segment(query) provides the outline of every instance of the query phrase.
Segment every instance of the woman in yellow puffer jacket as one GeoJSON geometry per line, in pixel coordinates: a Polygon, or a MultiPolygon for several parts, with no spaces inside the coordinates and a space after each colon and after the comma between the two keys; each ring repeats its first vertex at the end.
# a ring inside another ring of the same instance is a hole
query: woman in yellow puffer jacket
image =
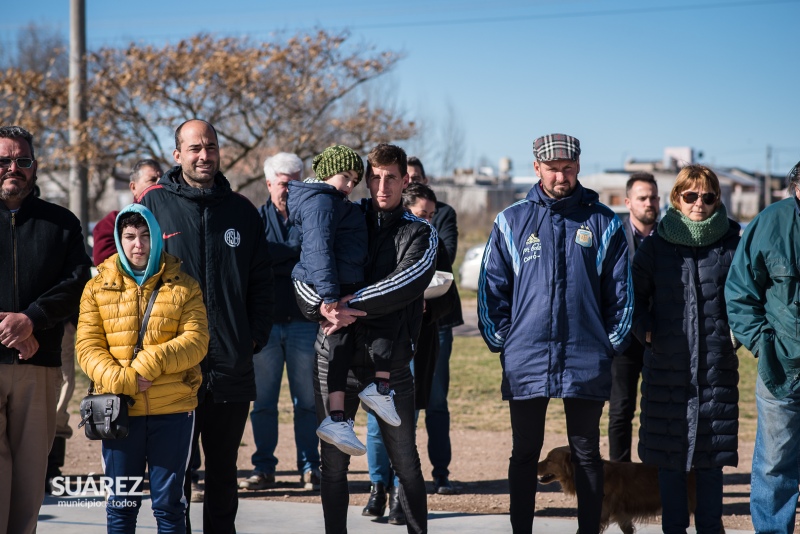
{"type": "MultiPolygon", "coordinates": [[[[199,365],[207,351],[209,337],[206,314],[199,283],[180,270],[180,260],[164,252],[160,227],[151,212],[142,206],[134,204],[124,209],[117,215],[115,237],[118,252],[99,266],[99,274],[86,285],[82,297],[76,339],[76,355],[80,366],[94,383],[97,392],[129,395],[135,402],[129,410],[129,436],[123,439],[101,441],[106,476],[128,488],[132,477],[143,477],[145,465],[149,467],[152,504],[159,531],[185,532],[185,507],[183,496],[183,482],[190,454],[197,394],[202,380],[199,365]],[[156,297],[145,332],[142,347],[134,359],[133,352],[147,304],[159,280],[162,284],[156,297]]],[[[121,492],[108,496],[107,513],[108,532],[128,532],[135,527],[141,496],[121,492]]]]}

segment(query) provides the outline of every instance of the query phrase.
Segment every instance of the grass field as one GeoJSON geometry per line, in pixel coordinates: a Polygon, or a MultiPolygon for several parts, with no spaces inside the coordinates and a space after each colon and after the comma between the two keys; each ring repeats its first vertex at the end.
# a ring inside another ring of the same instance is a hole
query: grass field
{"type": "MultiPolygon", "coordinates": [[[[454,341],[451,363],[451,380],[448,400],[453,428],[499,431],[510,431],[510,427],[507,403],[502,401],[500,392],[501,368],[498,354],[490,353],[481,338],[457,336],[454,341]]],[[[746,349],[741,348],[739,352],[740,366],[739,401],[740,413],[740,439],[751,441],[755,439],[756,418],[755,399],[756,361],[746,349]]],[[[562,402],[558,399],[552,399],[548,408],[547,431],[562,434],[566,433],[562,402]]],[[[292,406],[288,391],[288,383],[284,375],[284,384],[281,390],[280,419],[282,423],[291,423],[292,406]]],[[[608,423],[607,405],[601,420],[601,433],[606,436],[608,423]]],[[[639,410],[634,419],[634,436],[638,435],[639,410]]],[[[359,410],[358,424],[365,424],[363,410],[359,410]]]]}
{"type": "MultiPolygon", "coordinates": [[[[499,431],[510,431],[510,427],[507,403],[502,401],[500,392],[501,370],[499,355],[489,352],[481,338],[456,336],[454,341],[451,363],[451,378],[449,396],[449,404],[453,428],[499,431]]],[[[739,349],[740,439],[751,441],[755,439],[756,419],[755,397],[756,361],[746,349],[739,349]]],[[[547,431],[564,434],[565,426],[562,403],[557,399],[552,399],[548,408],[547,431]]],[[[292,406],[287,379],[284,373],[279,405],[280,423],[292,423],[292,406]]],[[[77,367],[73,412],[77,413],[77,404],[84,395],[89,381],[77,367]]],[[[601,422],[601,433],[606,435],[608,423],[606,406],[601,422]]],[[[359,410],[357,424],[365,424],[364,410],[359,410]]],[[[634,421],[634,436],[638,435],[638,420],[639,414],[638,409],[634,421]]]]}

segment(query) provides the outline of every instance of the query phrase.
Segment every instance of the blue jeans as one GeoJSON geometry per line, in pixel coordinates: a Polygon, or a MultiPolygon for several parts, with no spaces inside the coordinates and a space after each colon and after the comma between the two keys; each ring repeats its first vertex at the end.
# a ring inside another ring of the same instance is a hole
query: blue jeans
{"type": "Polygon", "coordinates": [[[796,508],[798,501],[798,485],[800,481],[800,441],[797,436],[800,431],[800,392],[795,392],[782,399],[777,399],[770,393],[759,376],[756,387],[756,401],[758,417],[756,438],[752,464],[751,487],[751,516],[755,530],[759,533],[789,533],[794,531],[796,508]]]}
{"type": "Polygon", "coordinates": [[[255,470],[267,474],[274,474],[278,461],[274,454],[278,441],[278,402],[285,363],[294,410],[294,430],[298,471],[302,473],[310,469],[318,469],[320,464],[319,441],[316,435],[317,423],[316,419],[313,380],[315,354],[314,344],[318,328],[317,322],[293,321],[288,323],[277,323],[273,325],[268,343],[253,359],[257,393],[250,416],[252,425],[256,450],[251,459],[255,470]]]}
{"type": "MultiPolygon", "coordinates": [[[[110,477],[116,481],[118,477],[144,477],[146,467],[148,468],[153,514],[156,519],[159,533],[176,533],[183,534],[186,530],[185,516],[187,511],[184,496],[184,477],[189,464],[194,423],[194,411],[172,414],[129,417],[129,434],[125,439],[111,440],[102,440],[102,454],[106,478],[110,477]]],[[[112,534],[135,533],[138,513],[142,496],[110,495],[106,506],[107,518],[107,533],[112,534]]],[[[130,482],[120,480],[122,490],[142,491],[142,487],[135,489],[130,482]]]]}
{"type": "MultiPolygon", "coordinates": [[[[409,368],[392,369],[391,386],[395,391],[394,403],[402,424],[398,427],[390,426],[382,420],[378,422],[384,439],[388,455],[401,483],[399,498],[408,519],[407,531],[415,533],[427,532],[427,496],[416,444],[415,426],[413,420],[415,416],[413,376],[409,368]]],[[[347,532],[347,509],[349,502],[348,471],[351,457],[329,443],[321,442],[322,465],[321,494],[326,534],[343,534],[347,532]]],[[[358,393],[374,380],[374,369],[362,367],[351,368],[345,393],[345,418],[354,419],[360,404],[358,393]]],[[[314,379],[316,396],[317,417],[320,422],[328,415],[327,358],[320,355],[317,360],[317,372],[314,379]]]]}
{"type": "Polygon", "coordinates": [[[429,402],[425,414],[425,421],[428,438],[428,443],[427,447],[429,459],[433,467],[432,472],[432,477],[449,476],[449,466],[451,459],[450,424],[450,414],[447,400],[450,379],[449,368],[449,363],[452,350],[453,337],[452,328],[448,327],[439,329],[439,340],[440,346],[433,376],[429,402]]]}
{"type": "MultiPolygon", "coordinates": [[[[696,498],[695,523],[697,534],[719,534],[722,525],[723,485],[723,473],[721,467],[704,469],[695,469],[696,483],[696,498]]],[[[682,470],[674,470],[659,468],[658,475],[662,506],[662,531],[666,534],[686,534],[689,523],[689,518],[687,484],[687,473],[682,470]]]]}

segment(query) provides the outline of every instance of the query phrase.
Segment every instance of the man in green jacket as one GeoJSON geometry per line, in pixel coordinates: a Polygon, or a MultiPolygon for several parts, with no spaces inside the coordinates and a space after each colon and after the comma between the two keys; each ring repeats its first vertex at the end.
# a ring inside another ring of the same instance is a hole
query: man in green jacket
{"type": "Polygon", "coordinates": [[[798,266],[800,249],[800,162],[790,171],[788,185],[791,197],[774,204],[760,213],[746,228],[730,269],[725,289],[729,323],[734,335],[759,359],[756,391],[758,422],[751,481],[751,515],[756,532],[793,532],[800,480],[798,465],[800,458],[800,341],[800,273],[798,266]]]}

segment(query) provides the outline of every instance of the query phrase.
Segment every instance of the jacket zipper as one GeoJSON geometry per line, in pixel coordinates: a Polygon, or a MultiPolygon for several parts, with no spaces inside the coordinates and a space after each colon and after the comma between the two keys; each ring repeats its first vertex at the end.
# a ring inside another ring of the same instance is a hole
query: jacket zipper
{"type": "MultiPolygon", "coordinates": [[[[207,271],[211,262],[206,262],[206,222],[207,210],[204,204],[202,210],[200,235],[201,237],[201,245],[200,258],[202,263],[205,267],[203,270],[203,279],[201,282],[203,293],[206,297],[207,314],[210,315],[211,311],[210,301],[207,283],[209,277],[207,271]]],[[[212,391],[211,376],[211,371],[208,358],[206,356],[201,363],[201,377],[205,380],[203,376],[203,363],[205,363],[206,371],[209,379],[205,385],[207,394],[212,391]]],[[[204,386],[201,382],[201,388],[204,386]]],[[[211,322],[209,316],[208,321],[211,322]]]]}
{"type": "MultiPolygon", "coordinates": [[[[137,286],[137,316],[139,319],[139,332],[141,330],[143,319],[141,315],[141,305],[142,293],[141,286],[137,286]]],[[[147,391],[143,391],[145,392],[141,392],[145,405],[145,415],[150,415],[149,405],[149,401],[147,391]]],[[[144,340],[142,338],[142,343],[144,340]]],[[[137,340],[138,342],[138,335],[137,340]]]]}
{"type": "Polygon", "coordinates": [[[18,291],[18,263],[17,244],[15,222],[15,213],[11,213],[12,242],[13,274],[13,299],[12,304],[13,312],[18,312],[18,304],[19,300],[18,291]]]}
{"type": "MultiPolygon", "coordinates": [[[[13,280],[13,286],[12,309],[15,313],[19,311],[19,298],[18,291],[19,293],[18,274],[18,259],[17,244],[15,220],[16,213],[11,213],[12,245],[13,280]]],[[[19,363],[19,358],[12,358],[12,362],[15,364],[19,363]]]]}

